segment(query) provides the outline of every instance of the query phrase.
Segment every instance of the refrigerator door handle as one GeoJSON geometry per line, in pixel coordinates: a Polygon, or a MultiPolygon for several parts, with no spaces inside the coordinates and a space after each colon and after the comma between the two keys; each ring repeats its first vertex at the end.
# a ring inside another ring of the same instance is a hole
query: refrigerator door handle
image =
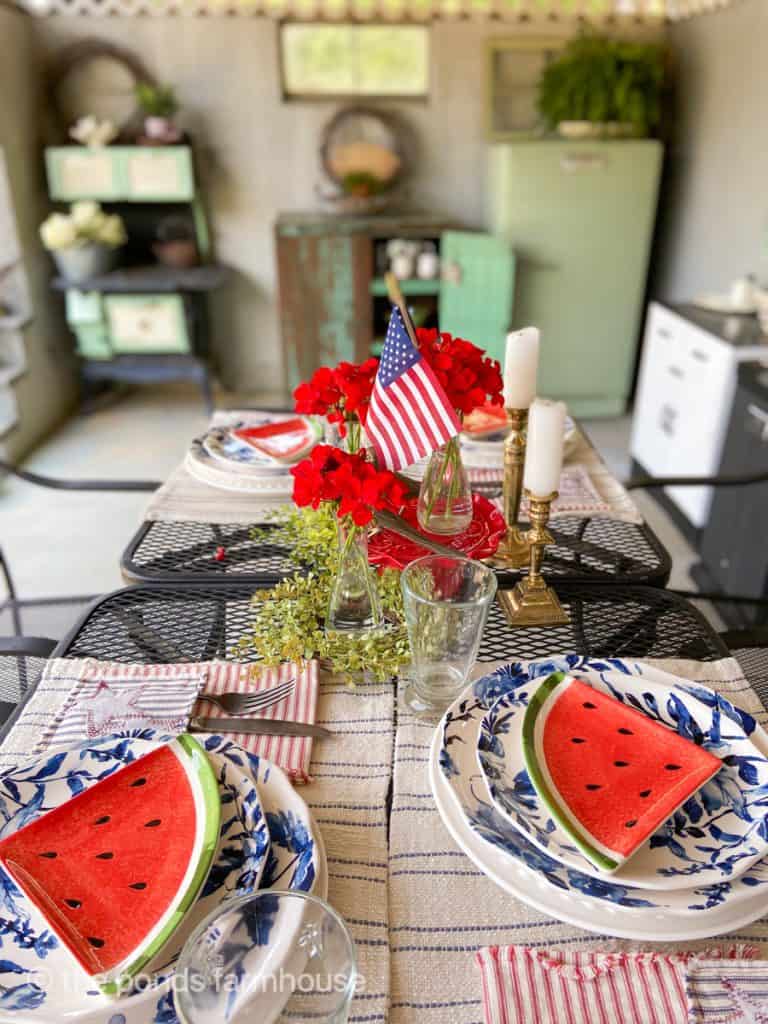
{"type": "Polygon", "coordinates": [[[572,154],[564,155],[560,161],[561,169],[567,173],[573,173],[582,171],[597,170],[602,170],[606,168],[608,161],[604,155],[596,153],[586,153],[572,154]]]}

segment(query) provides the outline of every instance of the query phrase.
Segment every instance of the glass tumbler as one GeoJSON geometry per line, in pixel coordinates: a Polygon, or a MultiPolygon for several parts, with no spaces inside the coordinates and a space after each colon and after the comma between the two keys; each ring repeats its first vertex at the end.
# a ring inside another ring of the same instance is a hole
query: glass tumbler
{"type": "Polygon", "coordinates": [[[495,571],[479,562],[461,557],[431,555],[416,560],[406,567],[401,576],[405,613],[412,655],[412,677],[405,687],[404,698],[410,708],[420,713],[440,712],[461,693],[476,659],[489,608],[497,589],[495,571]]]}
{"type": "Polygon", "coordinates": [[[345,922],[330,906],[318,898],[300,892],[268,890],[226,902],[200,924],[187,941],[178,960],[174,982],[174,1002],[182,1024],[285,1024],[346,1024],[357,981],[355,949],[345,922]]]}

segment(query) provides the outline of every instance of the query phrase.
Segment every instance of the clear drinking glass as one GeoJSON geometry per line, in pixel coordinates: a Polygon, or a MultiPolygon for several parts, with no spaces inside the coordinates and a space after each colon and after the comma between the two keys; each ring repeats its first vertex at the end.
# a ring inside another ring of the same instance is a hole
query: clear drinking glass
{"type": "Polygon", "coordinates": [[[188,940],[178,960],[174,982],[174,996],[177,1013],[183,1024],[313,1024],[345,1024],[357,979],[355,948],[344,921],[330,906],[318,898],[300,892],[267,890],[226,903],[202,922],[188,940]]]}
{"type": "Polygon", "coordinates": [[[489,608],[497,590],[497,580],[493,570],[479,562],[461,557],[430,555],[409,564],[400,576],[412,656],[412,678],[405,688],[405,702],[416,712],[440,711],[457,697],[465,685],[476,658],[489,608]]]}

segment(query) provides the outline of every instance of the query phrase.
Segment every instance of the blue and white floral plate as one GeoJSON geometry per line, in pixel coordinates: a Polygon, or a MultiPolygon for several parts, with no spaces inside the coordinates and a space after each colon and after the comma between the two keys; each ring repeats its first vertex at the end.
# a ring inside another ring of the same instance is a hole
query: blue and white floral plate
{"type": "MultiPolygon", "coordinates": [[[[768,858],[761,861],[735,880],[677,891],[641,890],[604,879],[598,879],[560,863],[530,841],[498,812],[477,761],[476,748],[483,718],[494,701],[513,689],[519,665],[513,665],[473,683],[447,711],[434,735],[429,764],[430,782],[441,817],[457,844],[483,872],[507,892],[546,914],[593,932],[646,941],[657,941],[662,934],[666,941],[683,941],[709,937],[737,929],[763,916],[768,898],[768,858]]],[[[569,657],[569,670],[577,673],[582,659],[569,657]]],[[[558,667],[550,661],[547,673],[558,667]]]]}
{"type": "MultiPolygon", "coordinates": [[[[663,890],[718,883],[736,877],[768,853],[768,759],[759,752],[752,739],[757,730],[768,750],[768,739],[753,718],[703,686],[693,687],[658,669],[638,663],[583,659],[578,669],[578,678],[704,747],[724,761],[721,770],[691,798],[618,870],[607,876],[587,860],[552,817],[530,781],[522,750],[522,723],[530,698],[548,675],[551,662],[533,662],[517,674],[514,689],[496,701],[484,717],[478,740],[478,759],[494,802],[501,813],[543,850],[562,863],[599,878],[604,877],[628,886],[663,890]]],[[[566,670],[566,659],[554,659],[566,670]]]]}
{"type": "Polygon", "coordinates": [[[250,445],[236,437],[230,430],[213,428],[203,437],[202,447],[210,457],[227,469],[254,472],[258,475],[274,473],[287,474],[288,467],[259,452],[250,445]]]}
{"type": "MultiPolygon", "coordinates": [[[[219,848],[205,888],[173,941],[148,970],[145,988],[111,1001],[98,991],[48,929],[44,918],[22,895],[10,878],[0,870],[0,1021],[57,1024],[64,1020],[100,1024],[176,1024],[170,985],[175,957],[190,931],[223,900],[267,886],[311,891],[324,885],[323,851],[317,840],[309,811],[283,772],[218,735],[201,737],[219,781],[222,801],[222,820],[219,848]]],[[[41,756],[38,760],[0,775],[0,836],[6,836],[171,738],[151,729],[86,742],[41,756]]]]}

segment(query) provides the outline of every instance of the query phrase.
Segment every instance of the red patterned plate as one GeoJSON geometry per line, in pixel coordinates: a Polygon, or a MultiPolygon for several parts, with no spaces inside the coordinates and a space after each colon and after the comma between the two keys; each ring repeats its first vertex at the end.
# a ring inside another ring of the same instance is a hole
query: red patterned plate
{"type": "MultiPolygon", "coordinates": [[[[506,532],[506,526],[503,516],[488,498],[473,494],[473,520],[467,529],[461,533],[450,537],[425,533],[417,524],[417,497],[411,497],[401,511],[403,520],[428,538],[451,548],[462,554],[475,559],[486,558],[495,553],[506,532]]],[[[412,561],[431,553],[429,549],[423,547],[387,529],[381,529],[371,536],[369,543],[369,560],[371,564],[380,568],[391,567],[401,570],[412,561]]]]}

